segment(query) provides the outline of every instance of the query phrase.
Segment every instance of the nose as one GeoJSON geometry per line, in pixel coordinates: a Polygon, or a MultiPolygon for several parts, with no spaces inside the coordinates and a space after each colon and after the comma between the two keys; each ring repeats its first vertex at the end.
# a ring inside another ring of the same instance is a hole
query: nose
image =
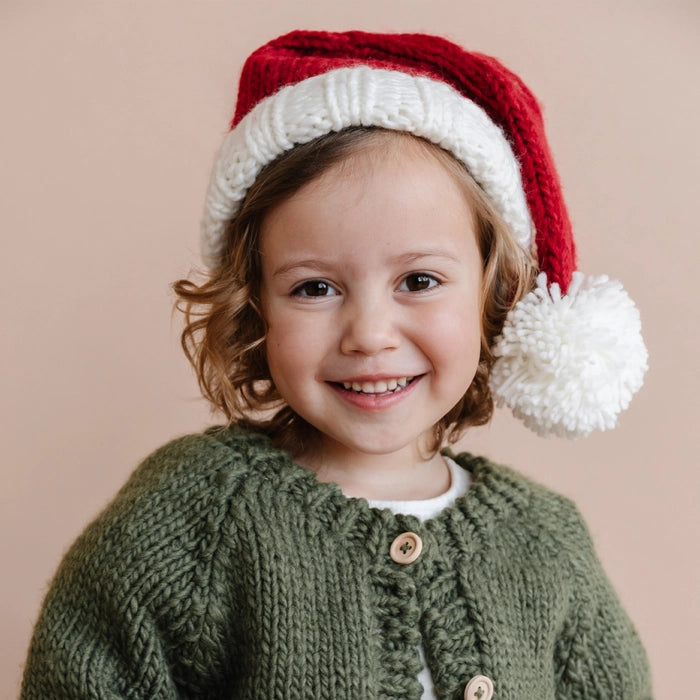
{"type": "Polygon", "coordinates": [[[400,337],[397,325],[397,314],[391,299],[371,298],[356,299],[345,305],[340,349],[343,354],[354,354],[375,355],[385,350],[398,348],[400,337]]]}

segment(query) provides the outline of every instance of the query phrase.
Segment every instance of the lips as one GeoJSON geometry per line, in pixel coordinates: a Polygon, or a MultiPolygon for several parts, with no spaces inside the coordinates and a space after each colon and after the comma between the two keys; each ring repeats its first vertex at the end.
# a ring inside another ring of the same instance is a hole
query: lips
{"type": "Polygon", "coordinates": [[[403,389],[416,378],[403,376],[401,377],[389,378],[372,381],[363,380],[361,381],[344,381],[339,383],[345,390],[368,395],[376,395],[399,391],[403,389]]]}

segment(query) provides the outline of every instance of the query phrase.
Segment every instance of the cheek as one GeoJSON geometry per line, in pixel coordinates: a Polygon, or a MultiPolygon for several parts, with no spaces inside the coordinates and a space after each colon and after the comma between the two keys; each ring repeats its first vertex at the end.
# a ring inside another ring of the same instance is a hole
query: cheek
{"type": "Polygon", "coordinates": [[[279,390],[283,390],[285,386],[293,386],[300,380],[307,376],[318,364],[318,344],[311,341],[314,335],[308,327],[295,318],[293,313],[272,315],[269,319],[266,336],[266,352],[267,362],[273,381],[279,390]]]}
{"type": "Polygon", "coordinates": [[[293,313],[273,313],[267,317],[266,341],[269,352],[281,353],[294,355],[308,353],[313,351],[314,344],[310,339],[316,336],[308,323],[306,324],[293,313]]]}
{"type": "Polygon", "coordinates": [[[468,304],[466,305],[457,305],[448,313],[433,316],[431,323],[426,323],[424,327],[424,339],[430,350],[435,368],[441,375],[455,381],[470,383],[476,371],[481,351],[481,314],[478,304],[468,304]]]}
{"type": "Polygon", "coordinates": [[[441,343],[459,346],[463,348],[471,346],[475,343],[479,346],[482,329],[482,315],[479,301],[474,300],[462,301],[462,297],[429,315],[425,320],[424,327],[427,333],[430,328],[430,335],[441,343]]]}

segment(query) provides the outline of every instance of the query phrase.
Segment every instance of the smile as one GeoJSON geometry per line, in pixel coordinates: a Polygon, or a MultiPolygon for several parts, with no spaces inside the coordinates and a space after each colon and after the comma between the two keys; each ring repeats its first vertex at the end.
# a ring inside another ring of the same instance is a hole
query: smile
{"type": "Polygon", "coordinates": [[[342,386],[346,390],[368,395],[374,395],[397,392],[403,389],[415,379],[415,377],[399,377],[373,381],[351,382],[342,382],[342,386]]]}

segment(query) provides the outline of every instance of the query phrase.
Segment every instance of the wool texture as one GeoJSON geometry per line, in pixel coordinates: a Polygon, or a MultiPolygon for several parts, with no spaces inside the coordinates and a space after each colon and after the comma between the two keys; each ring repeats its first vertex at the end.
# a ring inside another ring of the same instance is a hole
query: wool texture
{"type": "Polygon", "coordinates": [[[298,145],[352,127],[369,127],[412,134],[436,144],[453,155],[469,171],[524,253],[536,257],[540,273],[540,291],[509,313],[504,333],[493,341],[495,363],[490,382],[497,402],[508,406],[528,427],[543,436],[583,437],[595,429],[610,429],[642,383],[647,364],[638,311],[620,285],[593,283],[595,294],[579,282],[572,228],[555,164],[546,139],[543,117],[537,100],[522,80],[493,57],[466,50],[441,37],[419,34],[381,34],[356,31],[344,32],[294,31],[264,44],[247,58],[241,74],[234,117],[213,165],[201,228],[201,246],[204,263],[214,271],[224,265],[231,243],[229,225],[238,215],[249,190],[265,167],[298,145]],[[589,382],[591,364],[595,365],[595,382],[589,382]]]}
{"type": "Polygon", "coordinates": [[[493,680],[495,700],[612,698],[644,700],[652,697],[644,650],[596,558],[587,530],[573,504],[506,468],[464,453],[454,458],[473,478],[468,492],[437,517],[426,521],[371,508],[364,499],[346,498],[335,485],[318,483],[314,474],[272,447],[266,438],[230,427],[175,440],[150,456],[68,552],[50,588],[31,643],[21,694],[22,700],[228,698],[420,699],[418,646],[422,643],[438,698],[461,698],[470,679],[481,674],[493,680]],[[413,564],[401,566],[388,556],[393,538],[409,530],[421,536],[424,550],[413,564]]]}
{"type": "Polygon", "coordinates": [[[541,269],[566,291],[576,264],[575,244],[559,178],[546,137],[542,114],[536,98],[522,80],[495,58],[465,49],[441,37],[422,34],[383,34],[358,31],[332,32],[297,30],[266,43],[251,54],[242,68],[231,131],[218,157],[212,174],[202,229],[202,245],[205,262],[215,268],[221,261],[225,222],[235,214],[240,200],[263,166],[285,151],[320,135],[351,126],[375,126],[418,134],[454,153],[484,188],[500,213],[517,231],[533,221],[537,245],[528,240],[523,247],[536,249],[541,269]],[[371,70],[358,72],[359,80],[320,81],[317,90],[303,91],[300,101],[286,99],[286,89],[341,69],[362,66],[371,70]],[[481,136],[484,128],[460,112],[477,107],[496,130],[501,130],[514,152],[506,157],[500,147],[494,151],[481,136]],[[413,89],[404,83],[392,87],[369,77],[374,70],[422,78],[413,89]],[[453,105],[454,99],[430,92],[425,83],[450,87],[463,106],[453,105]],[[520,166],[516,193],[510,168],[520,166]],[[519,198],[527,197],[524,213],[519,198]]]}
{"type": "Polygon", "coordinates": [[[526,426],[541,435],[554,434],[570,438],[588,435],[593,430],[614,429],[619,412],[626,409],[633,395],[642,385],[647,366],[647,351],[641,336],[641,322],[638,310],[619,282],[609,280],[606,276],[587,277],[576,271],[567,294],[563,297],[557,284],[548,286],[544,273],[539,276],[536,289],[528,294],[509,314],[501,334],[494,343],[493,352],[497,359],[490,380],[497,405],[507,404],[526,426]]]}

